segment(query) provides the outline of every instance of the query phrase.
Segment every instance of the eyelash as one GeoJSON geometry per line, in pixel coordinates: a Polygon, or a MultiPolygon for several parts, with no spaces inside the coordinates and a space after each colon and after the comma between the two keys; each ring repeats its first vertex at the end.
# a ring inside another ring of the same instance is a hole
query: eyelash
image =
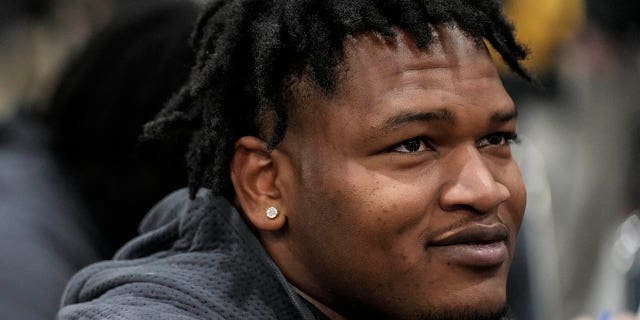
{"type": "Polygon", "coordinates": [[[489,139],[494,137],[498,137],[504,140],[504,143],[498,143],[494,144],[490,143],[486,145],[480,146],[481,147],[492,145],[508,145],[516,143],[516,144],[520,142],[518,138],[517,133],[513,132],[496,132],[498,133],[493,133],[481,139],[482,140],[489,140],[489,139]]]}
{"type": "MultiPolygon", "coordinates": [[[[428,139],[421,137],[413,137],[415,138],[408,139],[390,148],[390,152],[407,153],[413,153],[425,151],[430,149],[433,150],[433,148],[429,143],[428,139]],[[410,151],[407,147],[408,143],[414,143],[419,142],[418,150],[410,151]],[[399,151],[398,149],[403,147],[408,151],[399,151]],[[424,144],[425,150],[420,150],[422,148],[422,144],[424,144]]],[[[498,133],[493,133],[482,138],[480,141],[487,140],[488,143],[484,144],[478,145],[480,148],[493,145],[507,145],[516,144],[520,142],[516,133],[514,132],[496,132],[498,133]],[[500,143],[489,143],[488,140],[497,137],[501,139],[500,143]]]]}
{"type": "Polygon", "coordinates": [[[418,150],[422,149],[422,144],[424,144],[425,149],[433,149],[428,142],[427,138],[416,137],[404,141],[391,147],[390,150],[391,152],[406,153],[414,153],[424,151],[426,150],[418,150]],[[420,144],[418,145],[419,149],[414,151],[409,151],[409,148],[407,148],[408,143],[418,142],[420,144]],[[404,147],[407,151],[400,151],[397,149],[404,147]]]}

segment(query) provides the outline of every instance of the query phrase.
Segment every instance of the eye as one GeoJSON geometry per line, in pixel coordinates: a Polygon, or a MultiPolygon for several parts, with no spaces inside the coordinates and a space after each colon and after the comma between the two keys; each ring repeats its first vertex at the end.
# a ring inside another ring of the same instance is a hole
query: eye
{"type": "Polygon", "coordinates": [[[487,136],[478,141],[477,147],[480,148],[492,145],[499,145],[497,146],[511,144],[518,141],[516,133],[510,132],[497,132],[499,133],[494,133],[487,136]]]}
{"type": "Polygon", "coordinates": [[[406,140],[392,147],[391,151],[403,153],[412,153],[426,151],[429,147],[423,139],[419,138],[411,138],[413,139],[406,140]]]}

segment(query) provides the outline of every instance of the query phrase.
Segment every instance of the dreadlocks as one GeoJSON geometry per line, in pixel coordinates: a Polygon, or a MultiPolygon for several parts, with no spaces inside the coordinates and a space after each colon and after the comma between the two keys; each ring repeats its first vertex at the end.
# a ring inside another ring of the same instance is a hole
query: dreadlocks
{"type": "Polygon", "coordinates": [[[503,18],[500,0],[327,0],[323,1],[303,0],[221,0],[212,2],[201,15],[192,34],[192,44],[196,50],[197,59],[189,80],[153,121],[145,126],[144,139],[188,138],[189,142],[187,154],[188,182],[192,198],[200,187],[211,188],[214,194],[233,195],[228,170],[234,142],[240,137],[249,135],[257,136],[266,141],[269,148],[275,148],[283,138],[287,127],[288,107],[285,92],[294,80],[306,75],[319,88],[329,95],[337,84],[336,67],[342,62],[344,37],[371,30],[392,41],[395,35],[394,29],[402,29],[414,37],[419,48],[424,48],[430,44],[435,24],[454,23],[472,37],[486,39],[501,55],[514,72],[529,80],[529,75],[519,63],[527,53],[513,38],[513,27],[503,18]],[[264,135],[265,129],[259,120],[266,113],[270,114],[269,133],[264,135]]]}

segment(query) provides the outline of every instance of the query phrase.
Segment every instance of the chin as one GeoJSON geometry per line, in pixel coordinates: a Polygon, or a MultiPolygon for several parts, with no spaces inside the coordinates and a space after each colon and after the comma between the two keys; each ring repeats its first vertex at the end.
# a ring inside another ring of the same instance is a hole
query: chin
{"type": "Polygon", "coordinates": [[[479,281],[471,281],[457,284],[457,292],[452,292],[444,297],[438,302],[433,304],[425,314],[417,318],[422,319],[438,319],[459,320],[474,319],[483,320],[504,319],[507,311],[506,305],[506,281],[505,277],[495,275],[479,281]]]}
{"type": "Polygon", "coordinates": [[[341,311],[349,318],[358,319],[374,319],[378,320],[387,319],[430,320],[492,320],[507,319],[506,294],[504,289],[490,282],[479,285],[470,286],[463,292],[448,292],[442,289],[437,289],[442,293],[438,299],[420,304],[420,300],[402,301],[410,304],[397,305],[392,309],[383,309],[357,304],[352,304],[341,311]],[[493,287],[489,288],[491,283],[493,287]]]}
{"type": "Polygon", "coordinates": [[[486,305],[478,307],[476,306],[457,306],[443,307],[439,309],[426,312],[419,317],[420,320],[495,320],[506,319],[507,311],[506,302],[501,304],[492,306],[486,305]]]}

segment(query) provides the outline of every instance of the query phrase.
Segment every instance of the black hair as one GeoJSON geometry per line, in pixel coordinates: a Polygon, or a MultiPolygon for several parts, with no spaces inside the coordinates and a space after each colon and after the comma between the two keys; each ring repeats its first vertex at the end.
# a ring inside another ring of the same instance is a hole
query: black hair
{"type": "Polygon", "coordinates": [[[99,33],[93,36],[65,69],[47,109],[46,120],[52,135],[52,146],[57,162],[79,194],[88,213],[99,228],[103,254],[109,256],[126,241],[137,234],[137,227],[143,215],[158,201],[168,193],[186,185],[186,166],[183,155],[186,151],[186,141],[176,141],[161,144],[155,142],[139,145],[138,140],[143,124],[153,119],[171,96],[188,78],[196,56],[189,44],[189,37],[200,8],[188,1],[156,0],[123,7],[99,33]]]}
{"type": "Polygon", "coordinates": [[[201,15],[192,34],[192,44],[196,50],[197,59],[189,80],[172,99],[155,120],[145,126],[144,139],[162,139],[176,136],[189,137],[190,141],[187,152],[188,180],[192,198],[200,187],[211,188],[213,193],[230,197],[233,193],[229,171],[229,164],[235,141],[242,136],[257,136],[266,141],[270,149],[277,147],[284,135],[288,119],[287,90],[295,80],[307,75],[315,86],[330,94],[337,83],[336,68],[342,61],[344,37],[368,31],[376,32],[390,41],[395,37],[394,29],[404,30],[414,37],[418,46],[424,48],[430,44],[435,25],[451,23],[476,39],[484,38],[500,53],[503,59],[514,72],[530,81],[530,76],[520,63],[527,53],[514,39],[513,28],[503,15],[500,0],[323,0],[224,0],[211,2],[201,15]],[[269,133],[264,135],[260,120],[266,114],[270,115],[269,133]]]}

